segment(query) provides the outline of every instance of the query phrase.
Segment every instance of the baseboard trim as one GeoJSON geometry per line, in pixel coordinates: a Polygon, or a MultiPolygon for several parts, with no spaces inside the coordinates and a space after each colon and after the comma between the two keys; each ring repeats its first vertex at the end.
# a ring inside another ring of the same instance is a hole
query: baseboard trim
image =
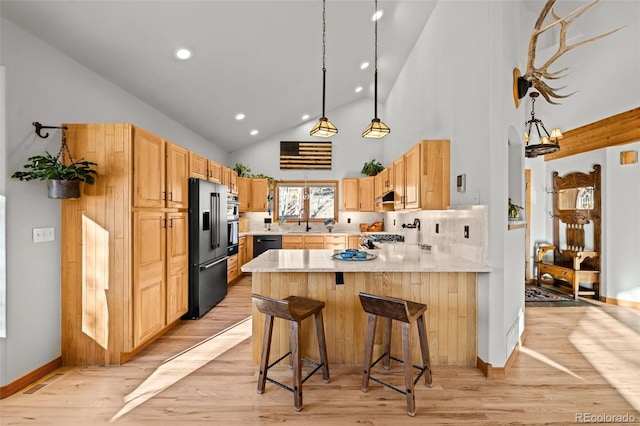
{"type": "Polygon", "coordinates": [[[605,303],[610,304],[626,307],[632,307],[630,308],[640,309],[640,302],[629,301],[601,296],[600,301],[605,303]]]}
{"type": "Polygon", "coordinates": [[[16,393],[51,373],[62,366],[62,358],[59,357],[46,364],[10,383],[0,388],[0,399],[3,399],[16,393]]]}
{"type": "Polygon", "coordinates": [[[506,378],[508,374],[510,369],[515,361],[517,357],[520,352],[520,349],[526,337],[526,331],[524,331],[520,337],[518,343],[507,360],[504,367],[493,367],[491,364],[484,361],[479,357],[477,357],[477,366],[483,373],[487,378],[496,379],[506,378]]]}

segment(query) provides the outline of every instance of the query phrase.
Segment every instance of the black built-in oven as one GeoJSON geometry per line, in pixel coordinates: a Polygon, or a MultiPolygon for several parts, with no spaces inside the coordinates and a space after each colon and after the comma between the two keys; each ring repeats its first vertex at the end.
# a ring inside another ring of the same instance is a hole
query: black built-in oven
{"type": "Polygon", "coordinates": [[[238,253],[239,227],[239,203],[238,196],[233,194],[228,194],[227,199],[227,223],[228,229],[227,255],[232,255],[238,253]]]}

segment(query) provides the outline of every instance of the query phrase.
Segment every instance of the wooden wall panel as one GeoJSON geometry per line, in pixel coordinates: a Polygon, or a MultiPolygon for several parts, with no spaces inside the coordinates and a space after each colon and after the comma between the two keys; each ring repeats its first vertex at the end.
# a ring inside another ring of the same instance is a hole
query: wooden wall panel
{"type": "Polygon", "coordinates": [[[131,253],[131,213],[129,207],[131,200],[131,126],[127,124],[67,124],[67,139],[73,158],[97,162],[98,175],[94,185],[81,184],[83,196],[79,199],[62,201],[62,323],[62,365],[108,365],[120,363],[120,353],[131,350],[132,342],[126,341],[122,331],[131,321],[130,295],[127,290],[131,281],[131,266],[129,260],[131,253]]]}
{"type": "Polygon", "coordinates": [[[628,111],[564,132],[563,137],[560,141],[560,151],[550,154],[544,156],[545,161],[548,161],[594,150],[633,142],[640,141],[640,107],[628,111]]]}
{"type": "MultiPolygon", "coordinates": [[[[432,364],[461,365],[475,365],[477,354],[476,284],[477,274],[473,273],[344,273],[344,285],[335,285],[335,273],[253,273],[253,292],[283,299],[291,294],[325,301],[324,317],[329,364],[360,365],[363,359],[366,323],[366,315],[360,305],[358,293],[363,292],[407,299],[428,304],[427,325],[432,364]]],[[[270,362],[274,361],[289,350],[289,325],[287,321],[275,320],[270,362]]],[[[312,320],[305,320],[301,328],[303,339],[301,346],[302,354],[312,359],[318,359],[317,345],[312,320]]],[[[253,360],[258,364],[261,351],[265,317],[253,307],[253,360]]],[[[393,355],[399,357],[401,341],[400,325],[394,322],[392,338],[393,355]]],[[[382,353],[382,322],[379,321],[374,349],[374,358],[382,353]]],[[[416,327],[412,327],[411,334],[412,356],[419,360],[419,346],[416,327]]]]}

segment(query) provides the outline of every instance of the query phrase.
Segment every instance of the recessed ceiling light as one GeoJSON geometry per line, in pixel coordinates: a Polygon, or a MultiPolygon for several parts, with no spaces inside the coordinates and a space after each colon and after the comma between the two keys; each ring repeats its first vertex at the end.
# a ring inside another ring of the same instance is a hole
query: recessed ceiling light
{"type": "Polygon", "coordinates": [[[363,70],[367,68],[368,68],[369,64],[369,62],[366,62],[366,61],[361,64],[360,69],[363,70]]]}
{"type": "Polygon", "coordinates": [[[374,13],[371,19],[373,20],[371,21],[376,21],[380,19],[383,16],[384,12],[383,10],[378,10],[378,11],[374,13]]]}
{"type": "Polygon", "coordinates": [[[363,87],[361,86],[359,86],[355,88],[355,93],[358,93],[362,91],[363,89],[363,87]]]}
{"type": "Polygon", "coordinates": [[[253,129],[250,133],[250,135],[254,136],[258,134],[259,132],[259,131],[254,129],[254,131],[253,129]]]}
{"type": "Polygon", "coordinates": [[[310,115],[309,114],[305,114],[302,116],[302,120],[306,120],[309,119],[310,115]]]}
{"type": "Polygon", "coordinates": [[[238,113],[235,117],[236,120],[243,120],[245,118],[245,114],[241,113],[238,113]]]}
{"type": "Polygon", "coordinates": [[[175,57],[182,60],[186,60],[190,58],[192,56],[192,52],[189,49],[185,48],[180,48],[175,51],[175,57]]]}

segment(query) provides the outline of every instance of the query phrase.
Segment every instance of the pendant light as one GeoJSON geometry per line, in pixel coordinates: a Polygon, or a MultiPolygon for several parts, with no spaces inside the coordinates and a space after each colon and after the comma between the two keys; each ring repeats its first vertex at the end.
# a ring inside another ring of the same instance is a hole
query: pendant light
{"type": "Polygon", "coordinates": [[[325,53],[326,39],[326,0],[323,0],[322,21],[322,63],[323,67],[322,70],[323,74],[322,97],[322,115],[319,120],[309,133],[312,136],[327,138],[338,133],[338,129],[325,117],[325,97],[326,75],[325,53]]]}
{"type": "Polygon", "coordinates": [[[374,117],[371,122],[371,124],[362,132],[362,137],[379,139],[390,133],[390,128],[379,119],[377,115],[377,38],[377,23],[380,16],[378,15],[377,0],[375,0],[375,9],[374,40],[374,117]]]}
{"type": "Polygon", "coordinates": [[[525,156],[529,158],[534,158],[540,155],[550,154],[560,150],[559,141],[563,136],[559,128],[553,128],[550,135],[546,129],[542,121],[542,120],[535,118],[535,101],[539,94],[538,92],[531,92],[530,96],[532,100],[531,111],[531,119],[525,122],[526,130],[524,140],[526,144],[525,149],[525,156]],[[531,132],[534,126],[537,134],[537,144],[529,144],[532,136],[531,132]]]}

